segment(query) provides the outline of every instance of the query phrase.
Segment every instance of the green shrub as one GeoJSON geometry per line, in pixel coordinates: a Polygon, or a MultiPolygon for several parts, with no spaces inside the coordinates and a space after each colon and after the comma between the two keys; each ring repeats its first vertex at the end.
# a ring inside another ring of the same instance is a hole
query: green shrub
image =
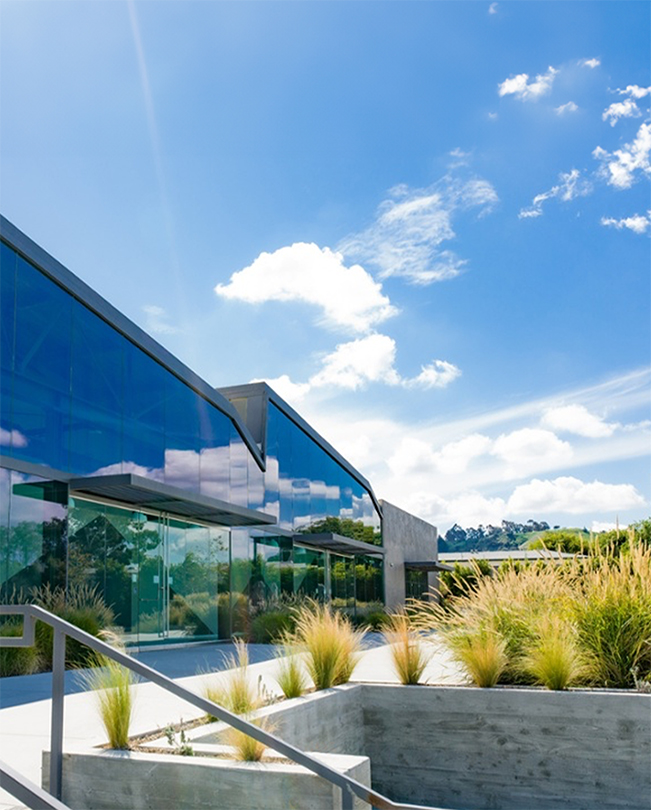
{"type": "Polygon", "coordinates": [[[280,641],[287,632],[293,630],[295,622],[291,613],[287,611],[274,611],[270,612],[261,613],[253,618],[250,625],[250,640],[254,643],[274,643],[280,641]]]}
{"type": "MultiPolygon", "coordinates": [[[[42,665],[41,657],[36,646],[29,647],[0,647],[0,677],[32,674],[39,671],[42,665]]],[[[23,632],[22,622],[10,621],[0,626],[0,636],[7,637],[21,637],[23,632]]]]}

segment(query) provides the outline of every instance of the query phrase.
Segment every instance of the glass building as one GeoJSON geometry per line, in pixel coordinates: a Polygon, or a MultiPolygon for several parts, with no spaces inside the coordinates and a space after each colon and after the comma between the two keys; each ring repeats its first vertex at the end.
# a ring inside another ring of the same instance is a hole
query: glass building
{"type": "Polygon", "coordinates": [[[227,638],[234,632],[245,632],[251,616],[290,594],[310,595],[353,613],[358,603],[383,600],[381,509],[368,482],[264,383],[216,391],[2,217],[0,267],[0,599],[10,602],[34,588],[95,586],[115,612],[116,622],[133,644],[227,638]]]}

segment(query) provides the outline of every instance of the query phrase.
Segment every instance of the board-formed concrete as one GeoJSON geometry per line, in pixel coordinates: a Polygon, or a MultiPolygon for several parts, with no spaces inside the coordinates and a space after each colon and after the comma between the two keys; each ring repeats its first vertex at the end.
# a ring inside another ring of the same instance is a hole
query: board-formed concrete
{"type": "MultiPolygon", "coordinates": [[[[405,562],[437,561],[437,545],[438,533],[436,527],[386,501],[381,500],[383,546],[385,550],[384,566],[385,588],[385,599],[387,608],[392,610],[404,605],[406,595],[405,562]]],[[[428,586],[435,589],[437,582],[436,574],[431,572],[428,576],[428,586]]]]}
{"type": "MultiPolygon", "coordinates": [[[[262,810],[342,810],[341,790],[303,767],[287,762],[239,762],[211,757],[186,757],[164,754],[92,750],[65,753],[63,760],[63,801],[73,810],[262,810]]],[[[367,786],[370,782],[369,758],[318,754],[318,759],[367,786]]],[[[49,752],[43,752],[44,788],[48,788],[49,752]]],[[[355,796],[354,810],[371,810],[368,804],[355,796]]]]}

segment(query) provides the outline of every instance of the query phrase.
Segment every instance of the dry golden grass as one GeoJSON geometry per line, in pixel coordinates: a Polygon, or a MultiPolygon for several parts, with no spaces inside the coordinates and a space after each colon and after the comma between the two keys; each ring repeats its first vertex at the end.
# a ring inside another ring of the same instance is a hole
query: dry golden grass
{"type": "Polygon", "coordinates": [[[427,665],[432,656],[432,652],[426,651],[417,632],[413,630],[408,616],[403,611],[389,616],[382,633],[390,648],[393,667],[401,683],[406,684],[418,684],[427,665]]]}
{"type": "Polygon", "coordinates": [[[310,601],[296,611],[296,628],[291,637],[292,645],[306,652],[305,664],[317,690],[348,682],[359,659],[361,643],[366,632],[353,629],[348,620],[328,607],[313,601],[310,601]]]}

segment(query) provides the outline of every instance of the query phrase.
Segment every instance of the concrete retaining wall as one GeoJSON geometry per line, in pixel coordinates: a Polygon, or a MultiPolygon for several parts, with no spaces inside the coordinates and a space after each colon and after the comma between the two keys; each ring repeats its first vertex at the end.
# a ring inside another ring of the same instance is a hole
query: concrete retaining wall
{"type": "MultiPolygon", "coordinates": [[[[364,743],[363,710],[359,687],[355,685],[346,685],[272,705],[256,713],[258,717],[268,717],[271,723],[271,730],[274,735],[302,750],[340,754],[358,755],[363,753],[364,743]]],[[[186,733],[191,743],[226,743],[226,723],[215,723],[210,726],[197,728],[186,733]]]]}
{"type": "Polygon", "coordinates": [[[363,685],[365,743],[364,752],[371,758],[374,788],[396,800],[460,809],[547,810],[651,810],[651,695],[592,691],[558,692],[529,689],[495,689],[387,686],[363,685]]]}
{"type": "MultiPolygon", "coordinates": [[[[341,790],[300,766],[287,763],[237,763],[228,760],[143,753],[93,750],[84,752],[63,754],[63,801],[73,810],[207,810],[317,810],[341,810],[341,790]]],[[[370,784],[370,766],[367,758],[319,754],[322,761],[364,784],[370,784]]],[[[44,787],[48,788],[49,752],[43,752],[44,787]]],[[[371,806],[355,797],[355,810],[369,810],[371,806]]]]}

